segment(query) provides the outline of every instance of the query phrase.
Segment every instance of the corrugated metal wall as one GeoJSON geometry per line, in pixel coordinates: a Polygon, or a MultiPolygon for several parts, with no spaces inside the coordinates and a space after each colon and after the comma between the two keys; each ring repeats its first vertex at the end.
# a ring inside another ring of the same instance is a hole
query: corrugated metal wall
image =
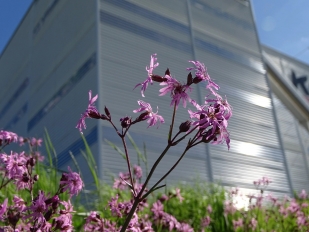
{"type": "MultiPolygon", "coordinates": [[[[73,1],[45,0],[43,1],[34,1],[27,14],[0,60],[0,72],[5,75],[6,92],[1,92],[2,98],[6,95],[15,101],[1,113],[1,127],[14,131],[22,136],[44,137],[44,128],[47,129],[58,155],[58,164],[60,169],[67,170],[68,165],[75,168],[69,155],[69,150],[76,154],[80,152],[83,144],[78,131],[75,127],[80,115],[88,105],[88,90],[95,88],[97,78],[96,59],[96,20],[95,13],[96,6],[95,1],[73,1]]],[[[92,121],[88,123],[89,130],[87,134],[94,153],[97,153],[97,129],[96,122],[92,121]]],[[[82,156],[76,156],[83,171],[88,169],[82,156]]],[[[92,178],[89,174],[86,183],[92,178]]]]}
{"type": "MultiPolygon", "coordinates": [[[[292,114],[276,96],[274,102],[275,107],[277,114],[279,125],[280,133],[282,137],[284,146],[285,153],[287,158],[289,168],[292,181],[292,186],[295,191],[301,191],[302,189],[309,190],[309,177],[307,157],[305,153],[304,145],[309,143],[303,143],[301,138],[301,127],[292,114]]],[[[308,139],[308,135],[303,137],[308,139]]]]}
{"type": "MultiPolygon", "coordinates": [[[[151,54],[157,53],[160,66],[156,69],[156,73],[163,74],[166,67],[170,68],[173,75],[178,79],[184,81],[187,73],[184,68],[191,66],[186,61],[194,59],[205,63],[211,76],[221,87],[220,92],[222,96],[226,95],[234,110],[234,115],[229,124],[232,142],[230,151],[223,145],[207,147],[203,145],[198,147],[195,151],[190,151],[168,180],[186,180],[198,176],[204,180],[221,181],[224,185],[237,186],[244,188],[252,188],[252,181],[264,176],[271,178],[274,183],[270,186],[270,190],[284,193],[289,192],[289,188],[282,153],[278,139],[273,114],[271,101],[264,75],[265,71],[263,67],[256,34],[250,8],[236,1],[225,0],[213,1],[198,1],[194,0],[170,1],[117,1],[101,0],[100,5],[100,41],[101,73],[102,83],[100,87],[101,100],[100,104],[101,110],[106,104],[115,116],[115,120],[122,116],[133,115],[132,110],[137,108],[136,100],[142,99],[138,89],[132,91],[134,86],[146,78],[145,68],[151,54]]],[[[153,108],[158,104],[160,113],[165,117],[166,123],[158,130],[154,128],[147,129],[145,124],[134,126],[131,134],[136,135],[135,139],[139,145],[146,142],[149,162],[151,165],[166,145],[167,132],[170,122],[172,109],[169,105],[170,100],[168,96],[158,98],[158,86],[151,86],[147,91],[145,100],[153,104],[153,108]]],[[[103,152],[102,167],[116,173],[125,169],[125,164],[118,155],[111,151],[109,146],[103,143],[103,152]]],[[[172,165],[174,161],[181,153],[181,148],[179,147],[167,154],[154,179],[158,178],[172,165]]],[[[103,138],[107,138],[121,146],[120,139],[115,135],[109,125],[103,124],[103,138]]],[[[176,125],[189,118],[186,110],[181,109],[177,114],[178,118],[176,125]]],[[[200,87],[199,96],[195,90],[192,97],[201,102],[206,94],[204,87],[200,87]]],[[[192,105],[187,107],[193,109],[192,105]]]]}

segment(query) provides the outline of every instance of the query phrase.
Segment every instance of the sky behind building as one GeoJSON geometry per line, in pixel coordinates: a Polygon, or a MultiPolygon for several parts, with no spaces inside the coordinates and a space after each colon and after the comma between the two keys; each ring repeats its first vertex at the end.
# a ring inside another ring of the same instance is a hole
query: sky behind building
{"type": "MultiPolygon", "coordinates": [[[[259,36],[261,43],[297,59],[309,64],[309,28],[308,24],[309,20],[309,0],[251,0],[253,7],[259,36]]],[[[31,4],[32,0],[0,0],[0,54],[2,53],[31,4]]]]}

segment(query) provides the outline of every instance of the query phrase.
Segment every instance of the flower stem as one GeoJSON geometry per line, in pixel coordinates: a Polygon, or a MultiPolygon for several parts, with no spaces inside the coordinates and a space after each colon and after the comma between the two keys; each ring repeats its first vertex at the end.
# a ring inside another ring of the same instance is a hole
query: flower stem
{"type": "Polygon", "coordinates": [[[120,232],[125,232],[125,231],[128,226],[139,203],[142,199],[141,197],[147,185],[155,170],[158,165],[164,156],[171,146],[169,143],[164,150],[158,158],[151,169],[150,172],[147,177],[145,182],[142,187],[142,188],[138,194],[135,198],[133,205],[120,232]]]}
{"type": "Polygon", "coordinates": [[[171,123],[168,139],[169,144],[171,141],[172,133],[175,119],[176,111],[176,104],[175,102],[174,106],[172,120],[172,125],[171,123]]]}
{"type": "Polygon", "coordinates": [[[177,161],[164,176],[158,181],[156,183],[142,198],[142,200],[146,198],[149,194],[153,192],[153,191],[167,176],[172,172],[182,159],[186,153],[190,148],[190,144],[189,143],[180,157],[177,161]]]}
{"type": "Polygon", "coordinates": [[[127,146],[125,141],[125,137],[121,137],[125,151],[126,159],[128,167],[130,179],[131,184],[132,188],[132,190],[135,197],[136,195],[134,187],[133,177],[132,176],[131,165],[128,152],[127,150],[127,146]]]}

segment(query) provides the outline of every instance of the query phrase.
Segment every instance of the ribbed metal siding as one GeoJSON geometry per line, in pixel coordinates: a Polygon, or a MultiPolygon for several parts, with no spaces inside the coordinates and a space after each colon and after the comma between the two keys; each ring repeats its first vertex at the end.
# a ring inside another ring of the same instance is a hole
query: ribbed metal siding
{"type": "MultiPolygon", "coordinates": [[[[141,1],[136,4],[125,1],[101,1],[100,15],[101,25],[101,63],[102,69],[101,106],[107,105],[113,116],[115,122],[118,126],[119,118],[127,115],[137,117],[132,111],[138,108],[137,100],[141,99],[152,104],[153,109],[159,106],[159,112],[165,119],[165,124],[158,129],[154,128],[147,128],[147,123],[143,122],[131,128],[131,135],[141,149],[146,142],[149,163],[151,166],[163,150],[167,143],[168,128],[171,122],[172,107],[169,106],[171,100],[169,96],[158,97],[160,87],[156,83],[148,88],[145,94],[146,98],[141,97],[139,88],[132,91],[135,85],[145,80],[147,76],[145,66],[149,64],[151,54],[157,53],[160,66],[156,69],[156,73],[163,75],[167,66],[171,71],[172,75],[184,83],[188,73],[185,69],[191,66],[187,61],[193,59],[187,16],[186,1],[161,1],[157,2],[141,1]]],[[[208,180],[205,147],[200,146],[189,152],[180,165],[170,176],[167,180],[187,180],[197,175],[204,180],[208,180]]],[[[115,173],[126,170],[126,165],[120,156],[113,151],[103,142],[104,151],[102,161],[103,170],[115,173]]],[[[154,180],[160,178],[173,164],[184,149],[177,146],[169,151],[154,176],[154,180]]],[[[103,131],[103,138],[108,138],[122,148],[120,137],[118,138],[108,124],[104,124],[103,131]]],[[[175,124],[176,130],[181,122],[187,120],[188,116],[187,109],[179,108],[175,124]]],[[[136,154],[131,147],[132,163],[136,163],[136,154]]],[[[192,98],[197,98],[196,91],[192,91],[192,98]]],[[[105,171],[104,179],[108,178],[105,171]]]]}
{"type": "MultiPolygon", "coordinates": [[[[75,127],[80,115],[88,105],[88,89],[95,89],[97,80],[96,55],[95,1],[68,1],[48,0],[46,1],[37,1],[33,3],[27,15],[1,58],[0,70],[12,78],[7,80],[7,86],[11,91],[7,93],[8,99],[13,96],[26,77],[29,83],[14,101],[3,116],[1,128],[8,125],[10,130],[15,131],[22,136],[44,137],[44,128],[47,129],[58,155],[58,168],[66,170],[68,165],[74,167],[68,152],[73,151],[80,163],[81,169],[85,171],[86,179],[89,183],[91,177],[86,163],[83,157],[79,155],[82,142],[78,131],[75,127]],[[25,115],[15,119],[21,111],[27,105],[25,115]]],[[[97,129],[89,142],[94,153],[98,155],[97,142],[97,129]]],[[[85,137],[97,126],[97,121],[91,121],[87,123],[89,130],[85,131],[85,137]]],[[[0,109],[6,106],[1,104],[0,109]]]]}
{"type": "Polygon", "coordinates": [[[211,155],[214,179],[226,185],[247,188],[253,188],[252,181],[264,176],[271,178],[274,182],[269,189],[280,192],[285,192],[289,191],[283,159],[278,140],[269,96],[264,74],[265,72],[259,52],[256,33],[254,29],[250,8],[232,1],[217,1],[211,6],[221,12],[212,16],[212,20],[209,19],[208,9],[211,1],[201,1],[197,4],[194,0],[191,5],[196,47],[196,55],[198,60],[203,60],[207,65],[210,74],[221,87],[221,94],[226,95],[229,102],[233,107],[234,115],[228,124],[231,137],[231,148],[229,152],[223,146],[209,146],[211,155]],[[216,45],[216,49],[210,49],[207,45],[210,41],[216,45]],[[208,27],[217,29],[218,33],[209,33],[208,27]],[[243,21],[247,22],[248,27],[244,27],[243,21]],[[209,22],[212,26],[206,24],[203,22],[209,22]],[[205,24],[205,30],[200,29],[205,24]]]}
{"type": "MultiPolygon", "coordinates": [[[[156,72],[162,74],[165,68],[169,67],[176,78],[185,81],[185,73],[184,68],[190,66],[185,62],[194,58],[194,50],[197,59],[205,63],[212,78],[221,86],[220,93],[227,96],[234,109],[234,115],[229,124],[229,129],[231,133],[231,149],[228,153],[225,145],[216,146],[210,145],[211,159],[214,180],[222,182],[226,185],[237,185],[244,188],[252,188],[252,181],[264,175],[273,179],[272,190],[280,192],[289,192],[282,154],[277,137],[267,85],[264,76],[265,71],[263,67],[252,19],[250,9],[234,1],[189,1],[191,10],[194,41],[191,40],[187,5],[187,1],[162,1],[158,2],[146,1],[112,1],[102,0],[100,8],[101,32],[102,82],[101,93],[104,97],[100,107],[106,104],[114,115],[115,120],[122,116],[132,115],[132,110],[137,108],[136,100],[141,99],[139,90],[131,91],[135,84],[144,80],[146,76],[144,66],[148,64],[150,54],[157,52],[160,65],[156,72]]],[[[158,130],[152,128],[145,130],[146,125],[138,125],[132,129],[137,136],[136,140],[140,146],[144,140],[148,146],[149,164],[153,163],[159,152],[163,150],[166,143],[167,130],[170,123],[172,109],[166,106],[170,100],[167,96],[158,98],[158,87],[151,86],[147,89],[145,101],[149,100],[153,105],[159,105],[159,112],[166,118],[166,124],[158,130]]],[[[206,160],[206,146],[199,146],[196,151],[190,151],[187,157],[172,175],[169,180],[182,180],[199,175],[206,180],[210,180],[208,164],[206,160]]],[[[126,168],[125,164],[117,154],[110,150],[109,146],[104,144],[103,168],[116,173],[126,168]]],[[[166,156],[166,160],[158,169],[158,173],[162,173],[172,165],[173,159],[181,154],[181,149],[177,148],[166,156]]],[[[103,137],[107,137],[121,147],[120,139],[112,136],[113,130],[107,125],[103,129],[103,137]]],[[[181,118],[176,124],[186,120],[188,116],[187,111],[183,110],[176,113],[181,118]]],[[[193,95],[195,99],[203,99],[206,94],[205,87],[200,87],[201,96],[193,95]]],[[[155,180],[161,175],[154,175],[155,180]]],[[[193,109],[192,105],[187,107],[193,109]]]]}
{"type": "Polygon", "coordinates": [[[296,120],[292,114],[276,96],[274,103],[277,112],[280,131],[283,141],[286,157],[287,157],[288,165],[291,175],[293,189],[296,191],[301,191],[302,189],[309,190],[309,180],[308,165],[306,159],[306,154],[303,153],[300,135],[298,131],[299,130],[299,126],[296,120]]]}

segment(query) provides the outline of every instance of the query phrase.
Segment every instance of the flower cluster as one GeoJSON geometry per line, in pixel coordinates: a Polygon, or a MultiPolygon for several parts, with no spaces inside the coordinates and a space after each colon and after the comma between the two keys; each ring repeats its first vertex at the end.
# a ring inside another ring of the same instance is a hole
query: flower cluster
{"type": "MultiPolygon", "coordinates": [[[[151,73],[144,82],[136,85],[135,87],[142,85],[141,93],[144,98],[144,93],[147,87],[146,83],[152,83],[152,81],[158,82],[164,87],[160,89],[160,97],[169,93],[172,99],[170,105],[177,108],[181,101],[183,106],[185,109],[189,101],[198,111],[194,111],[188,110],[190,117],[194,122],[192,124],[196,126],[198,133],[197,138],[207,143],[218,144],[225,141],[229,149],[230,140],[228,130],[227,132],[228,121],[232,114],[232,109],[227,100],[222,98],[217,91],[218,91],[219,87],[210,77],[204,64],[198,61],[188,61],[196,67],[187,68],[187,70],[195,70],[195,77],[192,76],[191,71],[187,76],[187,81],[184,85],[172,76],[169,69],[166,70],[164,77],[153,74],[153,69],[158,66],[158,63],[151,69],[151,73]],[[188,95],[192,90],[191,85],[199,83],[203,81],[206,82],[206,88],[210,94],[205,97],[205,104],[200,105],[188,95]]],[[[156,54],[151,56],[150,67],[156,60],[156,54]]],[[[147,122],[151,125],[154,123],[147,122]]]]}
{"type": "Polygon", "coordinates": [[[57,191],[54,195],[46,194],[43,190],[35,191],[34,185],[39,180],[39,176],[36,172],[36,165],[45,158],[36,150],[42,143],[42,139],[30,138],[24,138],[11,132],[1,131],[1,139],[2,145],[7,145],[12,142],[18,142],[22,145],[27,142],[30,147],[30,152],[28,155],[25,151],[19,153],[11,151],[10,154],[0,153],[0,163],[2,178],[0,189],[4,188],[10,184],[15,184],[17,192],[26,188],[31,196],[32,201],[27,203],[25,200],[17,195],[14,195],[11,205],[8,198],[0,205],[0,219],[8,226],[4,227],[0,227],[0,230],[5,229],[5,231],[71,231],[73,230],[72,219],[73,207],[70,201],[63,201],[59,198],[62,193],[67,191],[70,197],[78,194],[81,190],[83,186],[83,182],[78,174],[69,168],[69,173],[64,173],[62,177],[57,191]]]}

